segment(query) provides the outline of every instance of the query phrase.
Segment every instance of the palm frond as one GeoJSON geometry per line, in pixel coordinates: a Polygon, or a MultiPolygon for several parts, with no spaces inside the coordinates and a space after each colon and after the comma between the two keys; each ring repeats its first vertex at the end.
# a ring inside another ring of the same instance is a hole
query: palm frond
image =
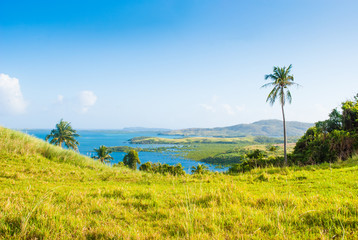
{"type": "Polygon", "coordinates": [[[279,98],[281,105],[285,105],[286,101],[287,100],[290,104],[292,100],[292,97],[290,91],[289,93],[288,87],[293,86],[299,86],[298,84],[294,82],[294,77],[290,73],[292,69],[292,64],[290,64],[287,68],[285,67],[280,67],[274,66],[273,69],[273,73],[265,75],[265,80],[269,80],[268,79],[272,80],[272,82],[265,84],[261,87],[273,87],[273,88],[270,92],[265,102],[269,102],[272,106],[276,101],[278,97],[279,98]]]}

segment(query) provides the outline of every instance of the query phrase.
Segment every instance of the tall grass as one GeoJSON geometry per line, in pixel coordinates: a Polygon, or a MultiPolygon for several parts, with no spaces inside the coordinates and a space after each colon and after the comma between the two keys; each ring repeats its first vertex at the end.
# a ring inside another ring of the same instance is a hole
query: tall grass
{"type": "Polygon", "coordinates": [[[77,166],[84,167],[102,168],[106,166],[95,161],[89,158],[84,156],[77,153],[72,150],[66,150],[60,147],[49,144],[42,140],[20,132],[0,127],[0,148],[2,152],[20,155],[24,156],[28,156],[37,155],[42,156],[55,162],[61,162],[70,163],[77,166]]]}

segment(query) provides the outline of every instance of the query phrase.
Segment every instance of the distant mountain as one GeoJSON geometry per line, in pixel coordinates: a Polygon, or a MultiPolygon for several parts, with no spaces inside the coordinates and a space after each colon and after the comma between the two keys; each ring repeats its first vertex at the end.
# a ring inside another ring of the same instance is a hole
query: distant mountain
{"type": "Polygon", "coordinates": [[[171,131],[171,129],[159,128],[153,128],[137,127],[126,127],[128,128],[123,128],[122,131],[131,132],[162,132],[171,131]]]}
{"type": "MultiPolygon", "coordinates": [[[[256,136],[279,137],[283,137],[283,124],[281,120],[263,120],[248,124],[240,124],[232,126],[225,127],[207,128],[193,128],[163,132],[160,134],[165,135],[169,135],[192,136],[220,136],[225,137],[256,136]]],[[[306,123],[294,121],[286,121],[287,133],[288,136],[300,136],[304,134],[308,128],[313,126],[313,123],[306,123]]]]}

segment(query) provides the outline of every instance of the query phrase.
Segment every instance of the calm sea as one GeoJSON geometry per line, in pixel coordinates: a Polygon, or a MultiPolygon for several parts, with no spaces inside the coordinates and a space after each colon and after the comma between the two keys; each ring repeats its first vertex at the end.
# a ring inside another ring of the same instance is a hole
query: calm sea
{"type": "MultiPolygon", "coordinates": [[[[97,148],[101,145],[104,145],[108,147],[113,146],[126,146],[146,148],[149,147],[170,146],[171,145],[131,144],[128,140],[134,137],[145,136],[158,136],[158,132],[124,132],[112,130],[79,130],[76,132],[80,135],[77,139],[80,144],[79,147],[79,152],[84,155],[89,156],[94,156],[93,148],[97,148]]],[[[164,153],[156,152],[140,152],[139,156],[141,163],[149,162],[156,163],[165,163],[170,165],[174,165],[178,163],[181,163],[187,173],[190,173],[190,168],[199,164],[204,164],[208,166],[211,171],[224,171],[228,169],[226,168],[221,169],[215,168],[215,165],[211,165],[201,162],[188,160],[174,154],[168,152],[164,153]]],[[[46,136],[50,133],[50,130],[21,130],[28,134],[44,140],[46,136]]],[[[123,160],[125,153],[121,152],[114,152],[110,154],[114,159],[111,163],[116,163],[123,160]]],[[[162,137],[166,137],[171,138],[171,136],[159,136],[162,137]]]]}

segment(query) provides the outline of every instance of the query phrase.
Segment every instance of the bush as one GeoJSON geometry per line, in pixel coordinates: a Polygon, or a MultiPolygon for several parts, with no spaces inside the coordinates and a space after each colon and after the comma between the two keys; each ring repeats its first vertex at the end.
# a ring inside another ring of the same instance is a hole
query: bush
{"type": "MultiPolygon", "coordinates": [[[[257,158],[259,159],[251,158],[243,158],[242,162],[238,164],[234,164],[233,166],[229,168],[228,172],[229,174],[242,173],[250,171],[255,168],[263,168],[275,166],[273,167],[279,167],[284,166],[284,158],[282,157],[271,157],[273,156],[266,158],[257,158]]],[[[289,164],[292,164],[292,156],[288,155],[288,158],[289,164]]]]}

